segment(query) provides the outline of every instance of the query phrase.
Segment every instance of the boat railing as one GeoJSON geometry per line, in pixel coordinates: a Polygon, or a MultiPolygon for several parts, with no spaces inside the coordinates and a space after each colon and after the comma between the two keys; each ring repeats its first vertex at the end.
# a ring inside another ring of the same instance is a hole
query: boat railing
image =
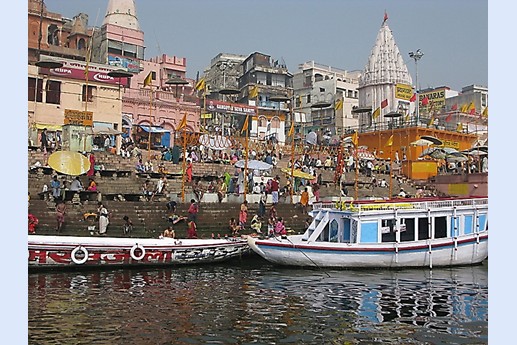
{"type": "Polygon", "coordinates": [[[361,212],[397,209],[434,209],[460,207],[468,206],[469,207],[488,205],[488,198],[457,198],[453,199],[440,199],[411,201],[410,199],[393,200],[378,202],[380,201],[355,203],[348,201],[338,202],[322,202],[313,204],[313,210],[316,211],[326,209],[341,211],[361,212]]]}

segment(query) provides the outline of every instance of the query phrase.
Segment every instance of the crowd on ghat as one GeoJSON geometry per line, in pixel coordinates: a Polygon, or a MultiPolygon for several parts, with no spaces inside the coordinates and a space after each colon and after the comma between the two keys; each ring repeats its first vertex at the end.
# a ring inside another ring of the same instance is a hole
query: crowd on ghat
{"type": "MultiPolygon", "coordinates": [[[[160,236],[176,238],[175,225],[183,221],[187,223],[187,238],[197,238],[197,214],[205,193],[215,193],[220,204],[228,194],[240,195],[244,193],[260,195],[258,212],[251,217],[248,216],[248,204],[246,200],[240,205],[239,214],[228,221],[228,233],[235,237],[248,231],[267,236],[286,235],[285,220],[277,214],[276,207],[281,197],[285,198],[293,193],[300,196],[300,204],[305,215],[309,204],[309,189],[315,202],[320,201],[320,188],[322,184],[322,169],[334,172],[338,168],[343,172],[339,180],[342,195],[348,195],[344,174],[356,171],[363,177],[369,178],[371,187],[389,188],[386,178],[379,178],[378,174],[390,174],[391,169],[399,169],[401,164],[397,151],[393,164],[388,160],[375,159],[369,160],[359,159],[357,170],[354,156],[347,149],[343,152],[342,161],[338,163],[338,155],[330,152],[324,154],[307,146],[304,152],[295,156],[294,168],[312,176],[311,179],[287,176],[271,176],[271,171],[249,170],[246,177],[244,168],[236,168],[233,175],[227,172],[215,179],[204,181],[193,176],[194,164],[202,162],[209,163],[234,164],[245,157],[246,151],[242,146],[224,150],[216,150],[201,145],[189,147],[186,151],[186,182],[191,188],[196,199],[192,199],[186,216],[176,215],[176,204],[173,200],[167,203],[169,225],[160,236]],[[267,232],[263,234],[262,224],[267,224],[267,232]],[[272,201],[267,208],[268,195],[272,201]]],[[[135,173],[157,172],[163,174],[154,184],[148,178],[142,184],[141,193],[145,200],[154,201],[156,196],[178,191],[170,191],[163,162],[154,167],[151,160],[144,161],[141,150],[128,137],[122,141],[120,155],[125,158],[133,157],[136,161],[135,173]]],[[[96,164],[94,152],[84,153],[90,161],[90,169],[86,174],[88,178],[88,184],[83,186],[79,177],[75,177],[69,186],[67,180],[59,181],[57,174],[43,188],[42,193],[50,193],[56,203],[56,231],[60,232],[65,221],[66,207],[64,202],[66,190],[98,192],[94,176],[96,164]]],[[[262,161],[276,167],[285,154],[278,145],[262,144],[248,149],[248,160],[262,161]]],[[[479,162],[477,157],[470,156],[467,162],[447,164],[440,160],[439,173],[452,173],[488,171],[488,162],[486,156],[479,162]]],[[[177,145],[162,151],[159,161],[170,161],[175,164],[182,162],[184,151],[177,145]]],[[[110,211],[99,201],[97,216],[99,223],[98,235],[105,235],[109,224],[110,211]]],[[[41,140],[41,147],[43,152],[51,151],[44,130],[41,140]]],[[[124,220],[124,234],[130,234],[132,227],[132,221],[126,216],[124,220]]],[[[33,233],[38,220],[29,213],[29,231],[33,233]]],[[[398,197],[409,197],[407,193],[401,188],[398,197]]],[[[109,150],[110,141],[105,140],[105,151],[109,150]]],[[[408,159],[403,153],[402,161],[408,159]]],[[[292,167],[290,160],[287,167],[292,167]]],[[[376,158],[376,149],[373,154],[376,158]]]]}

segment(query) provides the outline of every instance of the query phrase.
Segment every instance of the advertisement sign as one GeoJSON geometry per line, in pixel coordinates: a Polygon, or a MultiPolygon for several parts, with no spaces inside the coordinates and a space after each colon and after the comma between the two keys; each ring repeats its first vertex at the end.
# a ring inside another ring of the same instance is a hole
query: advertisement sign
{"type": "Polygon", "coordinates": [[[114,66],[114,67],[127,69],[129,72],[134,73],[139,73],[140,71],[140,64],[138,60],[134,60],[126,57],[124,57],[113,55],[108,55],[108,63],[110,66],[114,66]]]}
{"type": "Polygon", "coordinates": [[[64,114],[64,124],[78,125],[87,126],[93,126],[93,112],[89,111],[82,111],[69,109],[65,109],[64,114]]]}
{"type": "MultiPolygon", "coordinates": [[[[80,61],[64,61],[62,67],[53,69],[41,68],[41,73],[66,78],[82,80],[85,80],[86,62],[80,61]]],[[[117,85],[120,79],[120,84],[127,85],[128,81],[128,78],[114,78],[108,75],[109,72],[113,71],[113,68],[106,68],[90,64],[88,67],[88,80],[92,82],[99,82],[117,85]]]]}
{"type": "Polygon", "coordinates": [[[409,101],[411,98],[413,94],[413,89],[411,85],[403,84],[396,84],[395,98],[399,99],[409,101]]]}
{"type": "Polygon", "coordinates": [[[212,112],[227,113],[247,115],[255,115],[255,107],[249,106],[244,104],[240,104],[220,101],[214,100],[206,100],[207,104],[206,105],[206,109],[212,112]]]}
{"type": "Polygon", "coordinates": [[[419,109],[422,114],[428,113],[432,110],[437,112],[445,108],[445,95],[446,87],[441,89],[435,89],[431,91],[419,93],[419,109]],[[425,99],[423,98],[427,98],[426,106],[421,102],[425,99]]]}

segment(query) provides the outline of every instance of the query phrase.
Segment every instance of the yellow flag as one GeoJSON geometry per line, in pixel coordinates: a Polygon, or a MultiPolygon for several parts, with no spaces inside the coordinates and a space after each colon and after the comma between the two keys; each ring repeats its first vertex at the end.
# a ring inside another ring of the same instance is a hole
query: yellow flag
{"type": "Polygon", "coordinates": [[[378,107],[372,114],[372,119],[375,119],[380,116],[380,107],[378,107]]]}
{"type": "Polygon", "coordinates": [[[176,129],[176,131],[178,131],[186,127],[187,125],[187,114],[185,113],[180,123],[176,129]]]}
{"type": "Polygon", "coordinates": [[[357,131],[354,131],[354,134],[352,136],[352,142],[356,148],[358,145],[358,135],[357,131]]]}
{"type": "Polygon", "coordinates": [[[249,92],[249,96],[250,98],[254,98],[258,97],[258,88],[257,86],[253,86],[250,90],[249,92]]]}
{"type": "Polygon", "coordinates": [[[248,130],[249,124],[249,120],[248,122],[249,116],[250,115],[247,115],[241,131],[241,133],[243,133],[248,130]]]}
{"type": "Polygon", "coordinates": [[[288,133],[288,137],[292,137],[294,134],[294,120],[293,122],[292,120],[290,129],[288,133]]]}
{"type": "Polygon", "coordinates": [[[461,107],[460,111],[463,113],[467,113],[469,105],[470,104],[463,104],[461,107]]]}
{"type": "Polygon", "coordinates": [[[151,85],[152,81],[152,72],[149,72],[149,73],[144,80],[144,87],[149,86],[151,85]]]}
{"type": "Polygon", "coordinates": [[[484,117],[488,117],[488,107],[485,107],[482,113],[483,118],[484,117]]]}
{"type": "Polygon", "coordinates": [[[339,110],[343,108],[343,99],[339,99],[335,104],[335,110],[339,110]]]}
{"type": "Polygon", "coordinates": [[[468,107],[468,111],[470,112],[471,110],[475,109],[475,105],[474,102],[470,102],[470,103],[468,107]]]}
{"type": "Polygon", "coordinates": [[[204,91],[206,86],[206,82],[204,78],[202,78],[196,83],[195,88],[196,90],[200,91],[204,91]]]}
{"type": "Polygon", "coordinates": [[[393,144],[393,136],[392,134],[386,143],[385,146],[392,146],[393,144]]]}
{"type": "Polygon", "coordinates": [[[434,119],[434,114],[433,114],[430,119],[428,126],[429,127],[431,127],[433,125],[434,119]]]}
{"type": "Polygon", "coordinates": [[[462,132],[463,130],[463,125],[462,123],[458,123],[457,126],[456,131],[458,132],[462,132]]]}

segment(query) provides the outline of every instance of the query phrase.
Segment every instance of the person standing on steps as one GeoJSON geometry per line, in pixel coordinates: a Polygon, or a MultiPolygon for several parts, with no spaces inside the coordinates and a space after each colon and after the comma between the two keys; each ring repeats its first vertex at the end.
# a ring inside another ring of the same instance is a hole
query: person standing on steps
{"type": "Polygon", "coordinates": [[[60,233],[64,224],[65,218],[66,209],[66,205],[62,200],[58,200],[56,206],[56,216],[57,226],[56,230],[59,234],[60,233]]]}
{"type": "Polygon", "coordinates": [[[107,231],[107,227],[109,224],[109,213],[106,207],[104,206],[102,202],[98,202],[98,209],[99,229],[99,234],[103,236],[105,236],[107,231]]]}

